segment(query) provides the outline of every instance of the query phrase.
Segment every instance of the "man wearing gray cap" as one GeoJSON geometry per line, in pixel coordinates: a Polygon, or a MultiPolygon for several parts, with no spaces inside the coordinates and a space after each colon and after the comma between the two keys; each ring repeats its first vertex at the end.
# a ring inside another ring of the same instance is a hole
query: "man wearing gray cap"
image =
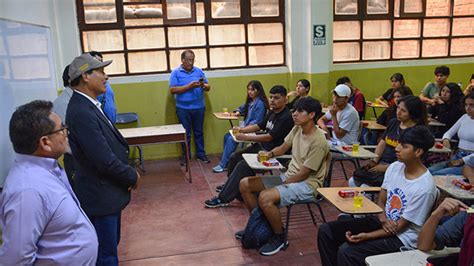
{"type": "Polygon", "coordinates": [[[128,204],[130,200],[130,190],[136,187],[139,176],[135,169],[128,165],[129,148],[127,142],[120,133],[104,114],[101,108],[101,104],[96,97],[106,91],[105,84],[108,78],[104,71],[104,67],[108,66],[112,61],[101,62],[89,54],[83,54],[74,59],[69,68],[70,85],[75,89],[68,106],[66,114],[66,118],[70,131],[69,140],[74,159],[75,171],[74,186],[76,194],[80,201],[83,208],[96,229],[99,242],[99,249],[97,265],[118,265],[117,247],[120,239],[120,228],[121,212],[128,204]]]}

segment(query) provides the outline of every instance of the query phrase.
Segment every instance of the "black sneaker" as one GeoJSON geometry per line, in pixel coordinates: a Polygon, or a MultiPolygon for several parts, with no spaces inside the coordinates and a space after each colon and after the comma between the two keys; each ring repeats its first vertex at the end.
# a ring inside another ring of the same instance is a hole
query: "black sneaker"
{"type": "Polygon", "coordinates": [[[274,234],[263,247],[262,246],[259,250],[260,255],[269,256],[273,255],[277,253],[281,250],[285,250],[288,246],[288,242],[285,238],[284,234],[274,234]]]}
{"type": "Polygon", "coordinates": [[[198,157],[197,156],[197,160],[202,162],[208,164],[211,162],[206,155],[198,157]]]}
{"type": "Polygon", "coordinates": [[[225,184],[221,184],[221,185],[216,186],[215,190],[218,194],[219,193],[222,191],[225,184]]]}
{"type": "Polygon", "coordinates": [[[235,238],[239,240],[242,240],[245,230],[241,230],[235,233],[235,238]]]}
{"type": "Polygon", "coordinates": [[[205,207],[210,208],[224,207],[229,205],[229,202],[224,202],[217,196],[210,200],[206,200],[204,203],[205,207]]]}

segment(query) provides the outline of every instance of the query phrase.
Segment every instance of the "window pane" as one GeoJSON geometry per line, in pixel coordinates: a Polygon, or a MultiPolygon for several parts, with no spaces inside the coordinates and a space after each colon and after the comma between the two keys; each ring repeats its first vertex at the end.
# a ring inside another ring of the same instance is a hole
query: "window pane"
{"type": "Polygon", "coordinates": [[[280,23],[261,23],[257,24],[248,24],[248,43],[258,43],[279,42],[283,42],[283,25],[280,23]]]}
{"type": "MultiPolygon", "coordinates": [[[[12,56],[21,56],[44,55],[48,55],[48,43],[47,36],[43,34],[29,33],[25,33],[20,34],[16,35],[6,35],[6,42],[8,49],[8,53],[4,53],[12,56]],[[26,38],[28,38],[28,42],[25,41],[26,38]]],[[[2,42],[1,46],[5,45],[2,42]]]]}
{"type": "Polygon", "coordinates": [[[425,19],[424,21],[423,34],[424,37],[448,36],[449,34],[450,26],[449,19],[425,19]]]}
{"type": "Polygon", "coordinates": [[[453,21],[453,30],[452,35],[454,36],[473,35],[474,35],[474,18],[454,18],[453,21]]]}
{"type": "Polygon", "coordinates": [[[203,23],[205,18],[204,8],[204,4],[200,2],[201,3],[196,3],[196,19],[197,23],[203,23]]]}
{"type": "Polygon", "coordinates": [[[472,0],[454,0],[454,14],[455,16],[464,15],[474,15],[474,1],[472,0]]]}
{"type": "Polygon", "coordinates": [[[359,43],[355,42],[346,42],[342,43],[334,43],[333,46],[333,61],[336,62],[360,60],[360,56],[359,43]]]}
{"type": "Polygon", "coordinates": [[[427,0],[426,7],[426,15],[427,17],[436,16],[449,16],[450,14],[450,0],[427,0]]]}
{"type": "Polygon", "coordinates": [[[249,46],[249,65],[255,66],[256,65],[264,65],[279,64],[283,64],[284,60],[283,51],[283,45],[268,45],[266,46],[249,46]]]}
{"type": "Polygon", "coordinates": [[[245,53],[245,47],[229,47],[227,48],[214,48],[210,49],[210,63],[212,68],[226,67],[243,66],[246,64],[245,53]]]}
{"type": "Polygon", "coordinates": [[[400,0],[395,0],[394,7],[394,16],[398,18],[399,16],[400,18],[400,0]]]}
{"type": "Polygon", "coordinates": [[[390,57],[390,42],[386,41],[381,41],[383,42],[364,42],[363,45],[363,60],[389,59],[390,57]]]}
{"type": "Polygon", "coordinates": [[[108,74],[123,74],[126,72],[125,63],[125,58],[123,53],[118,53],[114,54],[103,54],[103,57],[104,61],[110,60],[114,60],[113,61],[109,66],[105,68],[105,72],[108,74]]]}
{"type": "Polygon", "coordinates": [[[351,40],[360,39],[360,22],[358,21],[335,21],[333,24],[333,39],[336,40],[351,40]]]}
{"type": "Polygon", "coordinates": [[[420,24],[421,26],[420,20],[395,20],[394,23],[394,38],[418,37],[420,36],[420,24]]]}
{"type": "Polygon", "coordinates": [[[388,0],[368,0],[367,3],[367,14],[388,14],[389,9],[388,0]]]}
{"type": "Polygon", "coordinates": [[[110,30],[108,31],[84,31],[83,33],[84,51],[86,52],[94,50],[97,51],[106,51],[123,50],[123,39],[121,30],[110,30]]]}
{"type": "Polygon", "coordinates": [[[245,43],[245,32],[244,25],[209,25],[209,45],[235,44],[240,44],[245,43]]]}
{"type": "Polygon", "coordinates": [[[448,40],[446,39],[433,39],[431,40],[423,40],[423,44],[422,57],[434,57],[447,56],[448,54],[448,40]]]}
{"type": "Polygon", "coordinates": [[[358,13],[358,11],[357,0],[335,0],[335,14],[338,15],[354,15],[358,13]]]}
{"type": "Polygon", "coordinates": [[[240,1],[238,0],[211,0],[211,12],[212,18],[233,18],[237,17],[237,18],[241,16],[240,9],[240,1]]]}
{"type": "Polygon", "coordinates": [[[473,42],[474,44],[474,38],[463,38],[461,39],[452,39],[451,44],[451,55],[474,55],[474,47],[473,42]]]}
{"type": "Polygon", "coordinates": [[[163,21],[162,4],[157,4],[155,5],[130,5],[124,6],[125,25],[128,26],[153,25],[163,25],[163,21]]]}
{"type": "MultiPolygon", "coordinates": [[[[200,68],[207,68],[207,59],[206,50],[204,49],[193,49],[195,56],[194,66],[196,66],[200,68]]],[[[171,50],[170,53],[170,61],[171,69],[174,69],[181,65],[181,53],[185,50],[171,50]]]]}
{"type": "Polygon", "coordinates": [[[127,49],[136,49],[157,48],[165,48],[165,43],[164,28],[144,28],[140,29],[126,29],[127,49]]]}
{"type": "Polygon", "coordinates": [[[251,16],[254,17],[279,16],[279,1],[277,0],[251,0],[251,16]]]}
{"type": "Polygon", "coordinates": [[[404,3],[404,13],[421,13],[423,10],[422,0],[405,0],[404,3]]]}
{"type": "Polygon", "coordinates": [[[148,72],[157,71],[163,71],[167,70],[167,66],[166,55],[165,51],[155,51],[153,52],[147,52],[129,53],[128,55],[129,71],[132,73],[148,72]]]}
{"type": "Polygon", "coordinates": [[[167,18],[171,20],[174,19],[187,19],[191,18],[191,0],[166,0],[167,16],[167,18]]]}
{"type": "Polygon", "coordinates": [[[419,57],[419,53],[420,47],[419,41],[415,40],[407,40],[405,41],[394,41],[393,44],[393,58],[400,58],[398,59],[405,58],[414,58],[419,57]]]}
{"type": "Polygon", "coordinates": [[[83,0],[85,21],[87,24],[102,23],[110,23],[117,22],[116,12],[115,5],[115,0],[83,0]]]}
{"type": "Polygon", "coordinates": [[[204,27],[202,26],[192,26],[188,27],[172,27],[168,29],[169,47],[179,47],[196,46],[205,45],[206,43],[204,27]]]}
{"type": "Polygon", "coordinates": [[[363,37],[364,39],[385,38],[390,38],[391,34],[391,24],[389,20],[367,20],[363,22],[363,37]]]}

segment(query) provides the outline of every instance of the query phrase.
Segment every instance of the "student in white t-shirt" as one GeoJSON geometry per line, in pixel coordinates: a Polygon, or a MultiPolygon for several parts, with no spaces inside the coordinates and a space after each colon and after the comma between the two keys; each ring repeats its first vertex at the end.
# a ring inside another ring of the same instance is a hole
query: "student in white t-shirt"
{"type": "Polygon", "coordinates": [[[323,265],[365,265],[364,259],[368,256],[399,251],[402,246],[416,248],[418,233],[426,220],[435,201],[437,192],[432,176],[422,163],[422,156],[434,145],[434,139],[426,126],[417,126],[406,129],[401,135],[399,140],[400,144],[396,147],[397,161],[391,164],[387,170],[379,197],[378,205],[385,211],[378,216],[370,216],[362,218],[350,218],[326,223],[320,226],[318,234],[318,247],[323,265]]]}
{"type": "Polygon", "coordinates": [[[351,95],[351,90],[346,84],[340,84],[332,91],[333,95],[333,104],[327,113],[319,119],[317,123],[319,127],[329,133],[330,133],[326,125],[330,121],[332,121],[332,133],[331,142],[336,145],[352,144],[358,141],[358,133],[360,122],[359,115],[356,109],[351,104],[347,104],[351,95]]]}

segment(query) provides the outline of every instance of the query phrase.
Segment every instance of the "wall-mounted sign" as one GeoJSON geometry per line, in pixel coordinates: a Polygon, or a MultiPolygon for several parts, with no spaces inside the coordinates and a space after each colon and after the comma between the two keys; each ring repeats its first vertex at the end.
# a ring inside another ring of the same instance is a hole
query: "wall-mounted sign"
{"type": "Polygon", "coordinates": [[[313,45],[326,45],[326,32],[325,25],[313,25],[313,45]]]}

